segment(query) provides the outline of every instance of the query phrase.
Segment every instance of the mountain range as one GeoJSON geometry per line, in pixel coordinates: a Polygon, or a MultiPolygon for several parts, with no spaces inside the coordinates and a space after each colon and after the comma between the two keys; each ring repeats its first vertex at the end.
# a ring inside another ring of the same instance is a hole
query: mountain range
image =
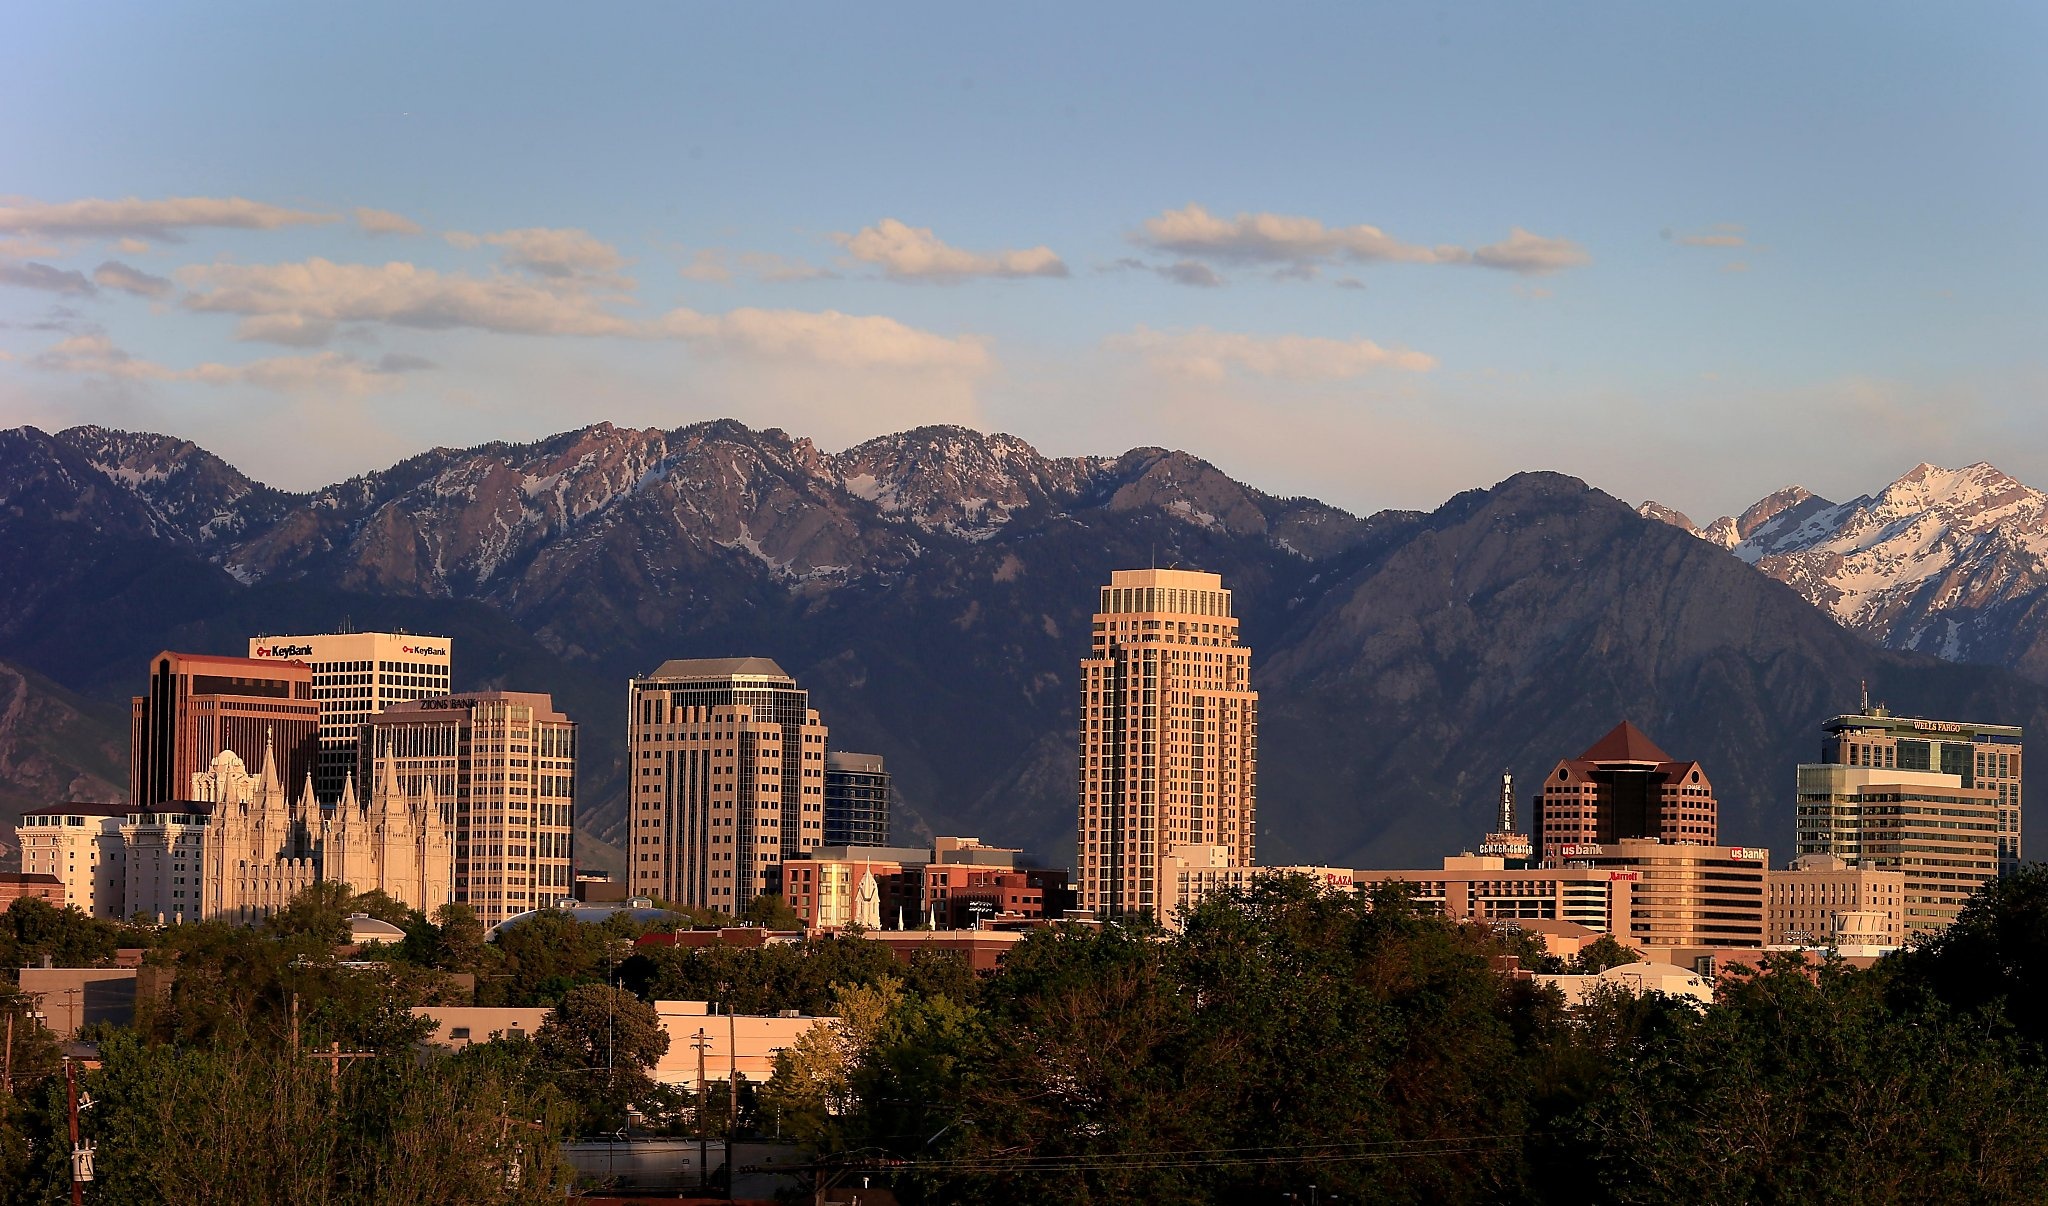
{"type": "MultiPolygon", "coordinates": [[[[259,633],[402,628],[454,639],[456,687],[546,690],[584,727],[579,785],[586,862],[614,860],[622,828],[624,681],[671,657],[770,655],[808,686],[837,747],[886,754],[904,803],[898,834],[971,833],[1064,860],[1071,851],[1075,681],[1097,588],[1112,569],[1157,564],[1214,570],[1235,592],[1262,697],[1260,850],[1267,860],[1419,866],[1479,840],[1503,768],[1527,784],[1628,716],[1677,756],[1705,761],[1721,793],[1724,838],[1783,849],[1791,832],[1791,766],[1812,754],[1822,719],[1855,706],[1860,681],[1901,710],[2033,724],[2048,718],[2048,691],[1983,619],[1970,640],[1907,639],[1907,616],[1964,620],[1913,607],[1840,609],[1814,592],[1827,574],[1778,571],[1826,542],[1785,543],[1831,506],[1803,497],[1702,530],[1649,504],[1638,510],[1568,477],[1534,472],[1458,496],[1436,510],[1355,516],[1314,500],[1266,495],[1187,453],[1147,447],[1107,457],[1050,458],[1011,436],[924,427],[827,454],[800,437],[719,420],[665,431],[598,424],[531,443],[438,449],[306,495],[271,490],[187,440],[93,428],[0,431],[0,821],[64,796],[109,796],[125,779],[126,703],[158,648],[239,653],[259,633]]],[[[2022,506],[1989,526],[2018,533],[2022,506]]]]}

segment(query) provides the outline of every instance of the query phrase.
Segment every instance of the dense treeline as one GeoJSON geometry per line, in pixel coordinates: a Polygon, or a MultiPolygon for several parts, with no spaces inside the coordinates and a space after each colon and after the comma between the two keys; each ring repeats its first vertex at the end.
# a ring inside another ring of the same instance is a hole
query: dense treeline
{"type": "MultiPolygon", "coordinates": [[[[1325,894],[1306,881],[1275,881],[1201,905],[1178,936],[1125,924],[1034,933],[992,978],[975,978],[955,956],[923,956],[907,968],[856,935],[758,947],[637,947],[646,927],[622,915],[596,926],[545,913],[491,940],[464,908],[425,918],[380,899],[319,887],[256,929],[203,924],[150,930],[101,923],[30,900],[0,916],[0,955],[10,964],[107,962],[122,945],[177,973],[128,1028],[99,1028],[104,1067],[85,1078],[100,1169],[93,1201],[558,1202],[568,1181],[558,1141],[622,1128],[796,1135],[833,1161],[922,1202],[1276,1202],[1309,1196],[1342,1202],[1987,1202],[2039,1200],[2048,1159],[2048,871],[2031,871],[1988,887],[1943,936],[1864,970],[1783,958],[1724,981],[1713,1006],[1609,992],[1570,1012],[1557,994],[1501,970],[1505,954],[1548,964],[1526,936],[1440,920],[1390,888],[1363,899],[1325,894]],[[745,1011],[837,1014],[782,1055],[773,1082],[700,1101],[647,1075],[668,1046],[650,1002],[702,998],[745,1011]],[[460,977],[473,977],[478,1001],[552,1008],[537,1036],[478,1044],[455,1056],[425,1053],[410,1005],[468,999],[460,977]],[[406,939],[362,966],[337,957],[348,911],[371,911],[405,928],[406,939]],[[332,1044],[363,1055],[338,1072],[311,1055],[332,1044]]],[[[57,1048],[11,991],[0,1007],[17,1018],[13,1096],[0,1095],[0,1201],[62,1201],[64,1076],[57,1048]]],[[[1599,942],[1574,964],[1587,971],[1629,958],[1619,943],[1599,942]]]]}
{"type": "Polygon", "coordinates": [[[1419,914],[1394,890],[1364,900],[1324,895],[1306,882],[1273,882],[1202,906],[1176,938],[1121,927],[1034,935],[993,979],[958,997],[885,982],[841,992],[845,1030],[787,1053],[768,1096],[828,1151],[882,1153],[904,1163],[885,1173],[908,1199],[936,1202],[1279,1202],[1288,1194],[1347,1202],[2036,1202],[2048,1181],[2048,1063],[2040,981],[2048,975],[2048,872],[2034,871],[1991,887],[1944,937],[1864,971],[1785,958],[1727,981],[1713,1007],[1611,992],[1570,1013],[1556,994],[1496,970],[1504,946],[1490,931],[1419,914]]]}

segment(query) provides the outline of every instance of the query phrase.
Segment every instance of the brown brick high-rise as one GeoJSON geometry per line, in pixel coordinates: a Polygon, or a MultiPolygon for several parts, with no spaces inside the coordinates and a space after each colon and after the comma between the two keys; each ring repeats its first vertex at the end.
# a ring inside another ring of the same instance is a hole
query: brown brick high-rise
{"type": "Polygon", "coordinates": [[[1564,847],[1610,845],[1624,839],[1649,839],[1711,846],[1718,844],[1718,806],[1711,782],[1697,762],[1673,759],[1630,722],[1624,721],[1576,758],[1560,761],[1545,780],[1537,809],[1541,820],[1540,858],[1556,859],[1564,847]]]}
{"type": "Polygon", "coordinates": [[[1232,866],[1252,866],[1255,858],[1257,695],[1249,683],[1249,649],[1241,644],[1231,596],[1218,575],[1184,570],[1115,570],[1093,618],[1091,655],[1081,663],[1078,829],[1076,887],[1080,906],[1105,916],[1158,911],[1165,899],[1161,859],[1170,845],[1225,846],[1232,866]]]}
{"type": "Polygon", "coordinates": [[[187,798],[193,774],[207,770],[218,753],[231,749],[250,766],[260,765],[271,750],[290,791],[298,791],[315,768],[321,707],[313,698],[312,671],[305,663],[182,653],[164,651],[151,661],[148,694],[131,698],[130,804],[140,807],[187,798]]]}

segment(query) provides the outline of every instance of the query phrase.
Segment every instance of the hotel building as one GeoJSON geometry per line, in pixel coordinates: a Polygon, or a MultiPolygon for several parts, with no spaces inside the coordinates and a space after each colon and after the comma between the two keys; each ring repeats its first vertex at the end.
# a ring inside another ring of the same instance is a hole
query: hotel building
{"type": "Polygon", "coordinates": [[[1559,761],[1545,780],[1536,806],[1541,828],[1540,858],[1554,861],[1563,847],[1608,844],[1628,839],[1653,838],[1666,841],[1714,845],[1718,836],[1718,807],[1710,780],[1697,762],[1674,760],[1631,723],[1624,721],[1576,758],[1559,761]]]}
{"type": "Polygon", "coordinates": [[[1378,881],[1412,884],[1417,903],[1453,919],[1486,922],[1541,919],[1570,922],[1607,934],[1655,959],[1665,958],[1674,948],[1763,947],[1766,933],[1767,850],[1665,842],[1654,839],[1623,839],[1614,843],[1564,846],[1554,864],[1532,869],[1513,869],[1499,856],[1446,857],[1442,871],[1356,871],[1361,890],[1378,881]]]}
{"type": "Polygon", "coordinates": [[[152,660],[148,694],[132,698],[131,711],[130,805],[155,805],[182,799],[194,776],[207,770],[221,750],[232,750],[248,765],[259,765],[273,749],[283,781],[297,786],[315,771],[321,708],[312,696],[312,671],[304,663],[164,652],[152,660]]]}
{"type": "Polygon", "coordinates": [[[120,829],[130,810],[127,805],[78,802],[25,811],[17,829],[24,873],[53,875],[63,882],[66,902],[93,917],[123,921],[130,915],[125,907],[125,849],[120,829]]]}
{"type": "Polygon", "coordinates": [[[363,724],[356,783],[397,783],[399,792],[454,805],[454,901],[470,905],[487,928],[521,912],[552,905],[573,895],[572,836],[574,827],[577,727],[544,693],[496,691],[395,702],[363,724]]]}
{"type": "MultiPolygon", "coordinates": [[[[249,640],[249,657],[260,660],[303,662],[311,669],[313,696],[320,709],[319,748],[313,771],[315,796],[323,803],[337,802],[358,765],[358,746],[362,722],[396,702],[450,694],[451,688],[451,643],[447,637],[391,633],[346,633],[259,637],[249,640]]],[[[356,792],[365,793],[368,784],[357,781],[356,792]]]]}
{"type": "Polygon", "coordinates": [[[1965,786],[1963,775],[1926,770],[1828,763],[1800,765],[1796,773],[1797,855],[1831,855],[1853,868],[1902,872],[1904,921],[1907,936],[1935,932],[1954,920],[1969,894],[1998,875],[2001,797],[1996,785],[1965,786]]]}
{"type": "Polygon", "coordinates": [[[1575,923],[1605,933],[1612,923],[1611,901],[1614,879],[1609,872],[1582,865],[1533,868],[1510,866],[1506,857],[1462,855],[1444,858],[1442,870],[1357,870],[1353,879],[1361,891],[1377,883],[1391,882],[1410,885],[1418,906],[1458,921],[1552,920],[1575,923]]]}
{"type": "Polygon", "coordinates": [[[877,847],[889,845],[892,780],[881,755],[827,750],[825,762],[824,815],[824,844],[877,847]]]}
{"type": "Polygon", "coordinates": [[[757,895],[781,892],[781,864],[825,843],[826,727],[809,702],[808,692],[770,658],[674,659],[629,684],[628,780],[629,784],[629,880],[633,894],[739,915],[757,895]]]}
{"type": "Polygon", "coordinates": [[[1254,866],[1256,826],[1257,693],[1250,688],[1248,648],[1241,643],[1231,593],[1215,573],[1157,569],[1114,571],[1093,618],[1091,654],[1082,661],[1079,706],[1077,884],[1080,906],[1102,916],[1147,913],[1164,920],[1166,899],[1166,850],[1175,845],[1221,846],[1231,867],[1254,866]]]}
{"type": "Polygon", "coordinates": [[[1990,791],[1997,804],[1997,853],[1999,874],[2010,874],[2022,859],[2022,728],[2014,726],[1893,716],[1880,707],[1859,714],[1834,717],[1823,726],[1822,763],[1856,767],[1934,772],[1956,777],[1962,788],[1990,791]]]}

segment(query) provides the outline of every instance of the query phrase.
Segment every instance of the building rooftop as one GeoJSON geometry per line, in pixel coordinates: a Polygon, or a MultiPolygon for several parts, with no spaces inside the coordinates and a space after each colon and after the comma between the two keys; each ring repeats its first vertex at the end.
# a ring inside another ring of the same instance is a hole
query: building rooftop
{"type": "Polygon", "coordinates": [[[1867,713],[1849,714],[1834,717],[1823,725],[1824,732],[1835,733],[1851,730],[1880,730],[1890,733],[1909,733],[1916,736],[1952,735],[1965,738],[1980,734],[2018,739],[2024,733],[2021,726],[1961,721],[1945,721],[1892,715],[1880,707],[1867,713]]]}
{"type": "Polygon", "coordinates": [[[21,816],[77,815],[90,816],[126,816],[132,811],[131,806],[124,803],[114,803],[79,801],[72,802],[24,811],[21,816]]]}
{"type": "Polygon", "coordinates": [[[844,751],[828,750],[826,756],[826,769],[854,772],[881,773],[886,770],[884,757],[882,755],[844,751]]]}
{"type": "Polygon", "coordinates": [[[650,679],[710,679],[740,676],[781,678],[795,681],[772,659],[764,657],[738,657],[736,658],[674,659],[664,662],[646,677],[650,679]]]}
{"type": "Polygon", "coordinates": [[[1603,763],[1665,764],[1676,761],[1629,721],[1624,720],[1578,757],[1577,761],[1603,763]]]}

